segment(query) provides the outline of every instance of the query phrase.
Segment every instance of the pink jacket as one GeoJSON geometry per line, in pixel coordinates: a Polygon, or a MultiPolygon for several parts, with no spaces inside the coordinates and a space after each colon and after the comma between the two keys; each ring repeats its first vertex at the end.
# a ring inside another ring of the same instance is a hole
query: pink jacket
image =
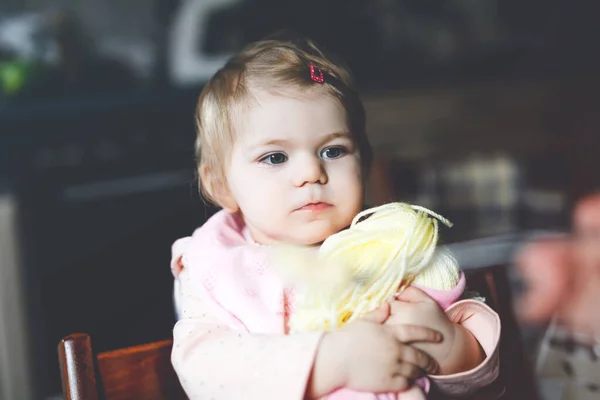
{"type": "MultiPolygon", "coordinates": [[[[172,362],[182,385],[190,399],[303,399],[315,354],[323,332],[313,332],[287,335],[286,321],[293,306],[293,295],[278,277],[270,273],[267,262],[267,248],[253,243],[249,237],[242,219],[236,215],[221,211],[211,218],[190,237],[180,239],[173,244],[172,271],[176,279],[176,302],[180,312],[180,319],[175,326],[172,362]]],[[[456,301],[464,289],[464,276],[458,286],[450,292],[426,291],[438,301],[452,321],[461,324],[475,336],[486,353],[486,359],[473,370],[451,375],[429,377],[439,390],[451,394],[465,394],[489,384],[498,376],[498,344],[500,332],[500,322],[497,314],[483,303],[473,300],[456,301]]],[[[416,387],[401,394],[370,394],[341,389],[329,395],[327,399],[424,399],[423,391],[416,387]]]]}

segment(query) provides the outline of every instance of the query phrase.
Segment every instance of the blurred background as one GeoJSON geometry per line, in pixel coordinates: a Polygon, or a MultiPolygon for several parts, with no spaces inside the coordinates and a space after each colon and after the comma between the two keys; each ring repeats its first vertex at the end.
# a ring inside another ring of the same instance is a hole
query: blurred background
{"type": "MultiPolygon", "coordinates": [[[[598,169],[600,64],[596,2],[579,0],[330,0],[315,2],[287,0],[0,0],[0,399],[50,399],[61,395],[56,347],[61,337],[77,331],[91,334],[95,350],[101,351],[170,337],[174,318],[171,302],[170,247],[174,239],[188,234],[215,211],[200,200],[195,182],[193,111],[202,85],[231,55],[245,44],[283,27],[308,35],[345,60],[354,71],[365,102],[370,136],[378,156],[368,200],[373,204],[394,199],[420,203],[450,218],[456,227],[444,232],[444,240],[453,244],[476,239],[509,238],[515,245],[529,232],[566,230],[574,199],[599,187],[598,169]]],[[[513,252],[506,250],[502,256],[508,261],[513,252]]]]}

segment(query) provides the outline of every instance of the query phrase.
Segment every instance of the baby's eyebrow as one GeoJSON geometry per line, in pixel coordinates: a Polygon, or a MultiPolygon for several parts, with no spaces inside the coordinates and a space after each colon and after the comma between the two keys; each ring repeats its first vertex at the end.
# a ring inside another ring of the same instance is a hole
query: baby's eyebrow
{"type": "Polygon", "coordinates": [[[262,145],[282,145],[286,144],[290,142],[289,140],[281,139],[273,139],[266,142],[259,144],[262,145]]]}
{"type": "MultiPolygon", "coordinates": [[[[252,150],[268,146],[282,146],[289,145],[292,141],[285,139],[266,139],[268,140],[250,144],[247,148],[248,150],[252,150]]],[[[322,139],[320,143],[322,145],[331,141],[338,138],[343,138],[352,139],[351,133],[347,131],[341,131],[328,134],[322,139]]]]}
{"type": "Polygon", "coordinates": [[[324,137],[321,143],[324,144],[338,138],[343,138],[352,140],[353,138],[350,132],[344,131],[340,131],[342,132],[334,132],[324,137]]]}
{"type": "Polygon", "coordinates": [[[332,139],[340,137],[351,137],[351,133],[347,131],[341,131],[339,132],[333,132],[326,136],[327,139],[332,139]]]}
{"type": "Polygon", "coordinates": [[[270,139],[270,140],[258,142],[259,143],[253,143],[248,146],[248,149],[251,150],[256,149],[261,147],[272,146],[272,145],[281,146],[288,144],[290,142],[289,140],[281,139],[270,139]]]}

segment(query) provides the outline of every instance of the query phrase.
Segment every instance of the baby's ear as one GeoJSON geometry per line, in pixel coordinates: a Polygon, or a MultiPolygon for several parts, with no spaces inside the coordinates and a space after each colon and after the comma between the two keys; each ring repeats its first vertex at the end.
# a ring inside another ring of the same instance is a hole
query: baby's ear
{"type": "Polygon", "coordinates": [[[203,194],[207,199],[231,213],[239,212],[239,208],[226,183],[221,179],[217,179],[215,174],[213,174],[207,165],[201,165],[199,169],[200,181],[203,194]]]}

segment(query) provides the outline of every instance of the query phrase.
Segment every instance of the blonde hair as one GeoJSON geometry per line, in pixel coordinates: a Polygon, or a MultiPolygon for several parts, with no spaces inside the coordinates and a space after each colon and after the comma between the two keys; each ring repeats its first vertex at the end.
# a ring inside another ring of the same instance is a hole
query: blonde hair
{"type": "MultiPolygon", "coordinates": [[[[250,44],[225,64],[207,83],[200,94],[196,112],[196,156],[199,173],[203,167],[209,171],[211,178],[211,188],[226,186],[225,167],[236,137],[236,124],[245,111],[254,103],[253,92],[262,91],[270,94],[294,96],[319,95],[330,96],[338,100],[345,109],[352,135],[359,149],[362,165],[366,170],[370,165],[372,155],[365,129],[365,115],[364,108],[355,87],[350,71],[325,53],[309,40],[302,38],[284,38],[280,36],[270,38],[250,44]],[[310,66],[311,62],[324,73],[324,83],[316,83],[310,77],[310,66]]],[[[200,173],[199,183],[203,196],[217,205],[222,205],[214,190],[207,190],[207,182],[202,182],[200,173]]]]}

